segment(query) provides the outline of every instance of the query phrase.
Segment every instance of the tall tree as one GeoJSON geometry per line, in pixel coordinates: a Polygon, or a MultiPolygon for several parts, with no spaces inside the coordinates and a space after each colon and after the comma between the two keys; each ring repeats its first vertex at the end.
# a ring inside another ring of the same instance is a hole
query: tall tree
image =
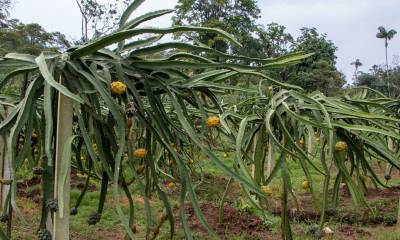
{"type": "MultiPolygon", "coordinates": [[[[255,22],[260,16],[260,11],[255,0],[178,0],[178,3],[175,8],[176,10],[173,20],[174,25],[189,25],[213,27],[222,29],[234,35],[242,44],[244,49],[254,44],[253,34],[259,29],[255,22]]],[[[206,44],[220,51],[226,51],[231,50],[235,52],[240,52],[242,49],[237,48],[227,43],[217,35],[207,33],[209,34],[190,35],[189,38],[197,38],[204,44],[206,44]]]]}
{"type": "Polygon", "coordinates": [[[387,31],[385,27],[381,26],[379,27],[378,28],[378,32],[376,35],[377,38],[384,39],[385,41],[385,51],[386,67],[387,71],[389,69],[388,64],[388,42],[398,33],[393,29],[387,31]]]}
{"type": "Polygon", "coordinates": [[[342,87],[345,83],[344,75],[336,69],[336,67],[327,61],[321,60],[312,63],[307,70],[304,70],[297,72],[293,79],[293,83],[300,86],[309,92],[315,91],[317,90],[322,92],[326,95],[334,95],[339,92],[342,87]]]}
{"type": "Polygon", "coordinates": [[[0,0],[0,28],[3,28],[7,26],[7,22],[9,15],[11,7],[12,8],[14,1],[12,0],[0,0]]]}
{"type": "Polygon", "coordinates": [[[377,38],[384,39],[385,41],[385,51],[386,69],[386,75],[387,91],[389,95],[388,96],[390,97],[389,71],[388,58],[388,42],[398,33],[393,29],[387,31],[385,27],[381,26],[379,27],[378,28],[378,32],[376,35],[377,38]]]}
{"type": "Polygon", "coordinates": [[[261,46],[261,54],[268,57],[277,57],[288,53],[292,44],[294,43],[294,39],[291,34],[286,32],[286,27],[277,23],[270,23],[265,27],[261,25],[258,29],[257,33],[258,41],[261,46]]]}
{"type": "Polygon", "coordinates": [[[351,63],[352,66],[353,64],[355,68],[354,77],[355,81],[357,81],[358,72],[358,68],[362,66],[363,65],[361,61],[359,60],[361,59],[356,59],[355,61],[351,63]]]}
{"type": "Polygon", "coordinates": [[[101,36],[114,30],[121,16],[122,12],[126,7],[132,0],[116,0],[111,3],[101,3],[101,1],[95,0],[75,0],[78,6],[82,16],[82,21],[81,25],[82,37],[81,41],[86,42],[92,38],[101,36]]]}
{"type": "Polygon", "coordinates": [[[336,54],[337,48],[331,40],[327,39],[327,35],[319,33],[316,28],[301,28],[301,33],[299,37],[298,37],[293,45],[292,50],[295,51],[303,51],[316,53],[305,62],[306,65],[316,61],[322,60],[330,62],[332,64],[336,64],[336,60],[337,58],[336,54]]]}
{"type": "Polygon", "coordinates": [[[337,57],[336,54],[337,48],[331,40],[327,39],[326,34],[320,34],[316,28],[301,28],[301,35],[296,40],[292,46],[292,51],[301,51],[312,52],[315,54],[301,63],[291,68],[285,72],[281,73],[282,79],[294,84],[301,86],[307,91],[313,91],[318,90],[328,95],[333,95],[337,93],[345,83],[344,75],[338,71],[335,65],[337,57]]]}

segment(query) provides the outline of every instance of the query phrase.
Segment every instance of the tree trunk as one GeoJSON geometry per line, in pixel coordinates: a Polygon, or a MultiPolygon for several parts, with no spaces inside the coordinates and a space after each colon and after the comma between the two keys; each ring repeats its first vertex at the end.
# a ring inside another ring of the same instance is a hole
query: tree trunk
{"type": "Polygon", "coordinates": [[[385,51],[386,65],[386,69],[388,72],[388,41],[389,40],[385,39],[385,51]]]}

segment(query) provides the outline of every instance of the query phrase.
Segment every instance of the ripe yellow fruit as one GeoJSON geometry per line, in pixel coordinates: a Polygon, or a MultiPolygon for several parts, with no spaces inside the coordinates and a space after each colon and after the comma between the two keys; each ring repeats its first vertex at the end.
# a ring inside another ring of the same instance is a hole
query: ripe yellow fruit
{"type": "Polygon", "coordinates": [[[226,154],[225,152],[223,155],[224,158],[227,158],[228,156],[227,152],[226,154]]]}
{"type": "Polygon", "coordinates": [[[174,182],[169,182],[167,185],[167,187],[171,189],[175,187],[175,186],[174,182]]]}
{"type": "Polygon", "coordinates": [[[304,139],[300,139],[299,142],[300,145],[304,145],[305,142],[304,139]]]}
{"type": "Polygon", "coordinates": [[[302,182],[302,188],[304,189],[308,189],[310,187],[310,183],[306,180],[302,182]]]}
{"type": "Polygon", "coordinates": [[[220,123],[220,118],[216,116],[212,116],[208,118],[207,119],[206,121],[207,127],[215,127],[219,125],[220,123]]]}
{"type": "Polygon", "coordinates": [[[270,91],[274,90],[273,89],[273,86],[269,86],[268,89],[270,91]]]}
{"type": "Polygon", "coordinates": [[[119,95],[123,95],[126,91],[127,87],[126,84],[120,81],[115,81],[111,83],[111,90],[112,94],[119,95]]]}
{"type": "Polygon", "coordinates": [[[138,158],[142,158],[146,157],[147,153],[147,150],[143,148],[138,148],[140,149],[136,149],[133,154],[134,157],[138,158]]]}
{"type": "Polygon", "coordinates": [[[271,187],[264,185],[262,186],[261,187],[261,191],[267,195],[271,195],[273,193],[273,189],[271,187]]]}
{"type": "Polygon", "coordinates": [[[335,150],[338,151],[343,151],[347,150],[347,146],[348,147],[346,142],[342,141],[338,141],[335,145],[335,150]]]}
{"type": "Polygon", "coordinates": [[[189,164],[194,164],[194,160],[190,159],[189,162],[189,164]]]}

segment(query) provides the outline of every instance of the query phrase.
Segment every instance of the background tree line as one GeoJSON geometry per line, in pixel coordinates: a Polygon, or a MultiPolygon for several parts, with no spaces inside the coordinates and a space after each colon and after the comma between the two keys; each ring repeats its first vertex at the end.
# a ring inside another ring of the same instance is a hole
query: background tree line
{"type": "MultiPolygon", "coordinates": [[[[318,90],[328,95],[335,95],[346,83],[344,74],[336,68],[337,48],[334,43],[327,38],[326,34],[321,33],[315,28],[302,28],[299,36],[295,38],[287,32],[285,26],[275,23],[259,24],[259,20],[261,12],[255,0],[178,0],[172,20],[174,25],[194,25],[220,28],[234,35],[242,44],[244,48],[238,48],[226,42],[214,34],[207,33],[196,35],[175,36],[209,46],[219,51],[261,58],[271,58],[298,51],[314,52],[315,55],[297,65],[283,69],[266,72],[276,79],[285,82],[298,85],[309,91],[318,90]]],[[[42,51],[62,51],[73,45],[83,43],[114,30],[120,18],[122,9],[133,0],[118,0],[111,3],[101,3],[95,0],[75,0],[82,16],[81,39],[69,40],[62,32],[47,32],[41,25],[34,23],[25,24],[16,19],[9,18],[13,0],[0,0],[0,56],[13,51],[37,55],[42,51]]],[[[368,73],[358,73],[361,61],[357,60],[355,85],[366,85],[388,93],[388,82],[393,86],[398,86],[398,67],[389,70],[387,65],[384,77],[382,73],[383,67],[376,66],[368,73]]],[[[387,31],[383,27],[376,36],[385,39],[385,48],[387,49],[388,41],[394,37],[393,31],[387,31]]],[[[248,79],[248,84],[252,79],[248,79]]]]}
{"type": "Polygon", "coordinates": [[[0,56],[8,52],[14,52],[27,53],[37,55],[44,50],[49,51],[62,51],[74,45],[89,41],[94,38],[110,32],[114,29],[121,16],[122,11],[132,0],[117,0],[112,3],[106,3],[102,4],[95,0],[75,0],[82,16],[82,24],[81,28],[82,34],[80,39],[72,40],[68,39],[63,33],[57,32],[48,32],[40,25],[36,23],[30,23],[26,24],[21,22],[17,19],[10,19],[10,12],[15,0],[0,0],[0,56]]]}
{"type": "Polygon", "coordinates": [[[358,72],[357,81],[356,79],[355,85],[360,86],[366,86],[379,91],[390,97],[395,98],[400,98],[400,66],[396,65],[392,67],[387,70],[385,66],[381,65],[373,65],[367,73],[362,71],[358,72]]]}
{"type": "Polygon", "coordinates": [[[234,35],[241,43],[244,48],[238,48],[225,42],[216,35],[210,34],[204,34],[197,36],[183,36],[189,39],[199,39],[200,42],[220,51],[261,58],[271,58],[298,51],[314,52],[315,55],[298,65],[281,70],[273,71],[268,73],[278,80],[298,85],[309,91],[319,90],[329,95],[334,94],[341,89],[345,82],[344,76],[336,67],[336,54],[337,48],[332,41],[328,40],[326,35],[319,33],[316,28],[302,28],[300,36],[294,38],[291,34],[287,32],[285,27],[277,23],[270,23],[265,25],[257,23],[261,12],[255,0],[179,0],[175,8],[176,12],[173,18],[173,24],[178,25],[186,25],[188,24],[200,26],[217,27],[225,30],[234,35]]]}

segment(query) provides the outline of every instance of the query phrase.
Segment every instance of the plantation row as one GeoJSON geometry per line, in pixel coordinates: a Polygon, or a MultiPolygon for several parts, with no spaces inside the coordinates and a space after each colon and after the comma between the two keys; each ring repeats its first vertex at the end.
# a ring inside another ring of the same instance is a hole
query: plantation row
{"type": "MultiPolygon", "coordinates": [[[[363,208],[368,206],[364,193],[367,180],[378,186],[388,186],[372,167],[372,159],[388,165],[386,180],[390,179],[391,168],[400,168],[398,142],[400,136],[398,132],[400,119],[395,115],[400,112],[399,101],[391,99],[374,90],[366,88],[349,89],[337,97],[328,97],[319,92],[307,93],[300,87],[277,81],[267,75],[267,70],[294,65],[310,57],[312,53],[299,52],[276,58],[264,59],[229,54],[192,42],[165,42],[164,35],[199,31],[215,34],[240,48],[234,37],[219,29],[189,26],[179,26],[167,28],[141,28],[140,24],[171,12],[167,10],[151,12],[128,21],[129,17],[142,1],[134,1],[123,14],[117,31],[80,46],[69,48],[65,53],[33,55],[9,53],[0,60],[0,70],[5,76],[0,82],[0,90],[20,80],[29,85],[21,98],[11,95],[2,95],[0,103],[3,108],[0,131],[8,143],[1,146],[2,174],[2,210],[1,221],[11,223],[13,216],[22,217],[17,201],[19,171],[28,166],[41,180],[41,205],[39,239],[69,239],[69,216],[79,214],[80,203],[85,197],[92,178],[100,183],[97,211],[88,217],[88,225],[94,225],[101,221],[108,192],[112,194],[115,210],[124,226],[127,238],[137,239],[134,194],[140,194],[144,201],[146,224],[145,239],[156,239],[164,223],[169,223],[171,239],[175,235],[178,220],[187,239],[193,239],[184,208],[186,201],[190,202],[195,215],[211,236],[219,237],[206,220],[198,201],[192,176],[196,174],[194,155],[203,154],[230,179],[221,201],[222,206],[231,181],[237,182],[248,199],[248,204],[261,211],[268,212],[268,199],[277,191],[271,183],[280,177],[281,220],[282,239],[293,239],[289,215],[289,200],[297,201],[288,166],[293,162],[300,164],[303,175],[302,188],[310,192],[315,208],[321,214],[317,231],[325,227],[328,210],[338,206],[341,183],[347,186],[356,207],[363,208]],[[70,202],[70,183],[71,169],[87,179],[76,203],[70,202]],[[151,211],[150,196],[157,196],[163,204],[164,210],[156,220],[151,211]],[[219,158],[215,150],[224,151],[218,147],[233,147],[232,163],[228,165],[219,158]],[[168,189],[179,189],[178,219],[174,215],[174,210],[167,193],[168,189]],[[316,173],[323,178],[322,197],[316,194],[312,173],[316,173]],[[129,212],[122,211],[121,196],[128,198],[129,212]],[[250,79],[258,84],[233,84],[233,80],[250,79]]],[[[10,239],[10,223],[0,229],[1,239],[10,239]]]]}

